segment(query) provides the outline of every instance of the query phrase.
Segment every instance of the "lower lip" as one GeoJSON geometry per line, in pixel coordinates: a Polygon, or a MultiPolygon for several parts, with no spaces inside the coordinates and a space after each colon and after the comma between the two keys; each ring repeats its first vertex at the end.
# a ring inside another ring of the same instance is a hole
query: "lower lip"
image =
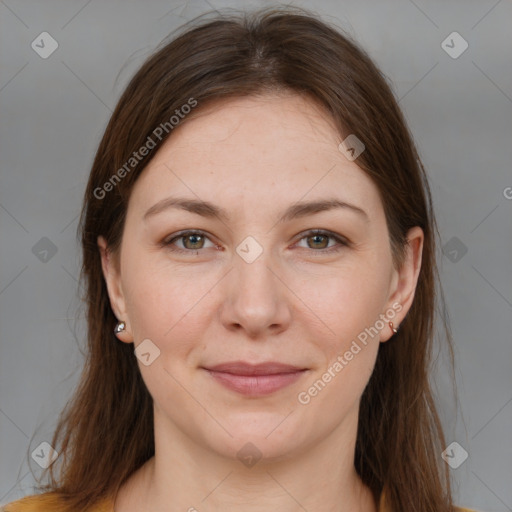
{"type": "Polygon", "coordinates": [[[261,396],[270,394],[279,390],[297,381],[305,372],[305,370],[290,373],[266,375],[255,375],[247,376],[207,370],[217,382],[232,390],[244,395],[251,396],[261,396]]]}

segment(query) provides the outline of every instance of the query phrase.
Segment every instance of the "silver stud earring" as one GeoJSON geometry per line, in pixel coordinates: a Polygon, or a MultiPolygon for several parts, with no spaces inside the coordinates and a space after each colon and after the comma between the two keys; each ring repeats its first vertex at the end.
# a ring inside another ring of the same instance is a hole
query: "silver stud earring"
{"type": "Polygon", "coordinates": [[[392,322],[389,322],[389,326],[390,328],[393,332],[395,334],[399,331],[394,327],[392,322]]]}
{"type": "Polygon", "coordinates": [[[117,323],[114,330],[115,334],[117,334],[125,330],[126,326],[126,323],[123,321],[121,321],[117,323]]]}

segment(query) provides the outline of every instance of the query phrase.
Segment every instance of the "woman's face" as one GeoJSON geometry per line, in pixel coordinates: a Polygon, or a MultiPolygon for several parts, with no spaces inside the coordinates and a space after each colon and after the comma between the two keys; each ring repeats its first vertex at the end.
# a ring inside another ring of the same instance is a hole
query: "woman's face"
{"type": "Polygon", "coordinates": [[[402,269],[394,270],[383,206],[376,187],[363,171],[337,148],[341,140],[327,115],[306,98],[291,94],[234,99],[207,108],[175,129],[136,182],[129,201],[118,266],[102,251],[104,270],[114,313],[128,325],[118,338],[136,345],[140,371],[155,404],[155,420],[160,427],[224,456],[233,457],[252,450],[270,458],[296,454],[335,433],[355,432],[360,398],[372,372],[380,343],[393,335],[388,322],[399,325],[411,304],[420,262],[422,235],[418,227],[409,232],[410,248],[402,269]],[[259,363],[278,363],[292,367],[256,367],[259,363]],[[224,371],[212,372],[211,368],[225,363],[224,371]],[[243,447],[250,442],[257,448],[243,447]]]}

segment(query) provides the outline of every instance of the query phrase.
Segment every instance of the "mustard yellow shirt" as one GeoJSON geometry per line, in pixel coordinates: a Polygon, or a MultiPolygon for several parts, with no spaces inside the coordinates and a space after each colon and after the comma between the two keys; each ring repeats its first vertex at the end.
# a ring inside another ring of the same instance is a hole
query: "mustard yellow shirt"
{"type": "MultiPolygon", "coordinates": [[[[28,496],[0,507],[0,512],[51,512],[61,510],[58,508],[59,498],[53,493],[43,493],[45,494],[28,496]]],[[[107,498],[90,510],[90,512],[114,512],[114,503],[111,498],[107,498]]],[[[393,512],[390,508],[386,501],[386,494],[384,490],[380,496],[378,512],[393,512]]],[[[466,508],[456,507],[454,512],[476,512],[478,511],[466,508]]]]}

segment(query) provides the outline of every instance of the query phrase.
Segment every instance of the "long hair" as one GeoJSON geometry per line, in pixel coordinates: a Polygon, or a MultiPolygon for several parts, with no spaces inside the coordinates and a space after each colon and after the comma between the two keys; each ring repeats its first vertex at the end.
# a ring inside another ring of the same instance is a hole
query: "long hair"
{"type": "MultiPolygon", "coordinates": [[[[79,228],[83,252],[81,278],[84,285],[88,327],[86,359],[79,386],[59,418],[52,445],[62,455],[49,469],[49,484],[43,489],[59,496],[62,511],[83,511],[106,497],[114,495],[129,476],[154,454],[152,399],[142,379],[131,344],[117,342],[113,330],[117,319],[111,309],[96,239],[102,234],[114,255],[119,251],[129,195],[137,178],[167,138],[172,137],[173,117],[187,105],[196,112],[211,101],[286,90],[306,95],[322,106],[344,138],[353,133],[366,145],[356,162],[378,187],[388,226],[395,267],[402,265],[408,228],[420,226],[424,233],[422,263],[413,304],[392,342],[380,344],[374,371],[362,396],[354,462],[358,474],[377,497],[386,488],[388,502],[392,510],[414,512],[449,512],[453,509],[449,474],[440,456],[446,443],[429,381],[433,350],[437,297],[440,288],[436,263],[436,227],[428,181],[407,125],[387,80],[365,52],[345,34],[304,10],[287,8],[240,14],[220,15],[188,27],[150,56],[130,81],[113,112],[97,151],[86,189],[79,228]],[[133,154],[152,139],[153,147],[147,154],[132,162],[133,154]]],[[[453,347],[448,327],[445,338],[453,369],[453,347]]],[[[178,123],[186,123],[189,116],[180,116],[178,123]]]]}

